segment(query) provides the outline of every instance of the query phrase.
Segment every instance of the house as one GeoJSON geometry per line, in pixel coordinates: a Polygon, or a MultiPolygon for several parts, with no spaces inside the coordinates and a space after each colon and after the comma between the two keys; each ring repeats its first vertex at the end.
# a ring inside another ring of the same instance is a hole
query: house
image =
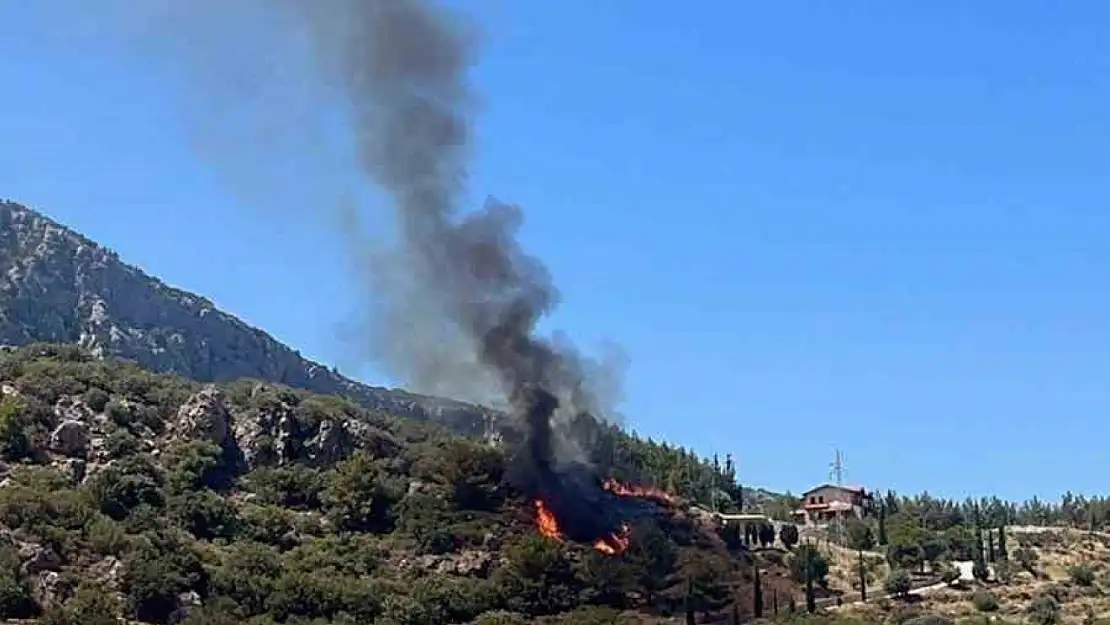
{"type": "Polygon", "coordinates": [[[802,507],[793,512],[796,520],[807,525],[822,525],[834,520],[853,517],[862,518],[870,514],[872,507],[872,496],[861,486],[845,486],[833,484],[822,484],[802,494],[802,507]]]}

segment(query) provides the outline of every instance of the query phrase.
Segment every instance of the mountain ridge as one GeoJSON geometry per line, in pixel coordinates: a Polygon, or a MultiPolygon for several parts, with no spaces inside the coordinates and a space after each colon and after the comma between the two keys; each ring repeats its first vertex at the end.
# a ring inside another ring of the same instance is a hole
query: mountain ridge
{"type": "Polygon", "coordinates": [[[416,394],[402,389],[379,387],[359,382],[304,356],[268,333],[223,310],[207,298],[173,286],[121,259],[118,253],[27,205],[0,199],[0,343],[16,346],[39,342],[76,344],[98,356],[127,359],[155,372],[174,373],[203,382],[224,382],[248,377],[320,393],[345,396],[371,409],[385,410],[401,416],[438,422],[464,434],[480,436],[491,434],[497,411],[457,400],[416,394]]]}

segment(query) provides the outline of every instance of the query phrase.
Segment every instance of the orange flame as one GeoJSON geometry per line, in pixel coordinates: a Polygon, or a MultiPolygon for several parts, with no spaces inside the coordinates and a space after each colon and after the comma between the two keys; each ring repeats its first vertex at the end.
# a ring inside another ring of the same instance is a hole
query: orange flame
{"type": "MultiPolygon", "coordinates": [[[[539,533],[546,538],[562,542],[566,539],[559,527],[557,519],[542,500],[533,500],[533,506],[536,513],[536,523],[539,533]]],[[[593,548],[607,555],[618,555],[624,552],[629,546],[630,527],[625,523],[619,532],[612,533],[595,541],[593,548]]]]}
{"type": "Polygon", "coordinates": [[[596,550],[608,555],[619,555],[627,549],[630,543],[630,529],[627,523],[622,526],[621,531],[607,536],[596,541],[593,546],[596,550]]]}
{"type": "Polygon", "coordinates": [[[654,487],[634,485],[627,485],[613,479],[609,479],[604,482],[603,487],[608,491],[618,496],[645,499],[666,505],[673,506],[677,504],[677,499],[672,495],[654,487]]]}
{"type": "Polygon", "coordinates": [[[547,508],[543,501],[538,499],[533,502],[536,513],[536,519],[537,527],[541,535],[547,538],[562,542],[563,536],[559,528],[557,520],[553,514],[547,508]]]}

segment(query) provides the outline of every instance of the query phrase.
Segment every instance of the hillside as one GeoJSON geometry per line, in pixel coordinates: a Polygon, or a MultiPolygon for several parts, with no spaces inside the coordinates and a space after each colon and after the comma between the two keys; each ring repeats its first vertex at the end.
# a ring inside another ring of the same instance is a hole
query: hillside
{"type": "MultiPolygon", "coordinates": [[[[346,401],[261,382],[203,385],[177,376],[149,373],[129,363],[98,359],[74,347],[35,345],[0,352],[0,618],[36,617],[53,624],[110,623],[116,614],[154,624],[178,620],[193,624],[300,622],[373,623],[384,625],[665,622],[686,603],[704,613],[749,610],[751,557],[745,549],[729,549],[713,524],[684,503],[613,495],[621,509],[634,511],[615,556],[590,545],[542,537],[532,503],[524,500],[507,479],[509,461],[498,445],[455,436],[437,426],[366,409],[346,401]]],[[[764,562],[765,587],[785,599],[797,591],[780,564],[764,562]]]]}
{"type": "MultiPolygon", "coordinates": [[[[269,335],[220,310],[203,297],[174,288],[121,261],[116,253],[24,206],[0,200],[0,345],[21,346],[36,342],[76,344],[97,357],[126,359],[150,371],[174,373],[199,382],[228,382],[243,379],[255,379],[322,394],[343,396],[372,411],[441,424],[456,432],[481,438],[500,431],[498,413],[476,405],[361,384],[307,359],[269,335]]],[[[690,456],[682,471],[664,470],[652,457],[631,457],[625,449],[631,444],[618,430],[604,434],[622,442],[596,446],[598,452],[625,453],[627,463],[637,464],[638,476],[669,487],[706,504],[714,500],[713,485],[727,490],[734,480],[723,467],[715,468],[676,447],[665,447],[658,453],[677,451],[690,456]]],[[[777,499],[777,495],[763,490],[737,488],[731,495],[749,509],[777,499]]]]}
{"type": "Polygon", "coordinates": [[[988,575],[984,580],[967,575],[952,585],[940,584],[905,598],[881,598],[865,604],[853,603],[836,610],[833,616],[870,622],[895,620],[900,621],[927,614],[953,622],[978,623],[987,619],[1003,623],[1029,622],[1035,625],[1052,625],[1059,623],[1105,624],[1110,621],[1110,535],[1071,528],[1017,526],[1008,534],[1005,549],[999,549],[987,567],[988,575]]]}
{"type": "Polygon", "coordinates": [[[21,345],[37,342],[77,344],[100,356],[128,359],[152,371],[176,373],[193,380],[219,382],[246,378],[261,379],[319,393],[345,396],[371,409],[422,419],[431,419],[468,434],[484,434],[495,414],[474,405],[361,384],[306,358],[264,332],[220,310],[203,297],[174,288],[121,261],[117,254],[35,211],[15,203],[0,201],[0,344],[21,345]]]}

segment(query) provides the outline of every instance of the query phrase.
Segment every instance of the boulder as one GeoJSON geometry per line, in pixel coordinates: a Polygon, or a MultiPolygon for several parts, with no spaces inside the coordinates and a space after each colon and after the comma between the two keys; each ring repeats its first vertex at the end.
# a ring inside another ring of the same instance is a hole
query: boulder
{"type": "Polygon", "coordinates": [[[90,442],[89,427],[84,422],[73,419],[67,419],[59,424],[53,431],[50,438],[50,448],[54,451],[71,458],[84,458],[88,453],[90,442]]]}
{"type": "Polygon", "coordinates": [[[226,405],[224,393],[213,385],[208,385],[188,399],[179,409],[175,420],[171,428],[171,436],[180,439],[195,439],[206,440],[222,447],[231,443],[231,417],[226,405]]]}

